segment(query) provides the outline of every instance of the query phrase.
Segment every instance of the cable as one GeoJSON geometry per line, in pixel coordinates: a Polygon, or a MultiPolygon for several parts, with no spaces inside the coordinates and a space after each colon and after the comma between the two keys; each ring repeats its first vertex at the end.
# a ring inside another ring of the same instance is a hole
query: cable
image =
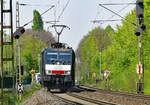
{"type": "MultiPolygon", "coordinates": [[[[42,16],[43,15],[54,7],[56,6],[52,5],[51,7],[41,14],[39,15],[42,16]]],[[[27,26],[29,24],[34,20],[32,18],[32,20],[22,26],[23,27],[27,26]]]]}
{"type": "Polygon", "coordinates": [[[97,20],[91,21],[94,23],[100,23],[106,21],[121,21],[123,19],[116,19],[112,20],[97,20]]]}
{"type": "MultiPolygon", "coordinates": [[[[119,10],[117,13],[118,14],[128,7],[130,5],[126,5],[126,6],[119,10]]],[[[107,19],[108,20],[112,19],[115,15],[113,15],[107,19]]],[[[100,22],[101,25],[104,24],[104,20],[103,22],[100,22]]],[[[136,0],[131,1],[134,2],[136,0]]],[[[105,23],[106,22],[108,21],[105,21],[105,23]]],[[[96,19],[95,18],[95,20],[96,20],[96,19]]]]}
{"type": "Polygon", "coordinates": [[[61,22],[59,21],[54,21],[56,20],[52,21],[42,21],[48,24],[56,24],[57,22],[61,22]]]}
{"type": "Polygon", "coordinates": [[[99,11],[99,7],[97,7],[97,12],[95,17],[94,20],[96,20],[96,19],[100,13],[99,11]]]}
{"type": "Polygon", "coordinates": [[[110,3],[108,4],[99,4],[102,5],[135,5],[137,3],[110,3]]]}
{"type": "Polygon", "coordinates": [[[65,6],[62,11],[58,17],[57,21],[59,21],[60,18],[63,14],[68,5],[69,5],[70,1],[71,0],[68,0],[65,6]]]}
{"type": "MultiPolygon", "coordinates": [[[[124,7],[117,12],[117,14],[118,14],[128,7],[130,5],[128,5],[124,7]]],[[[113,15],[107,19],[108,20],[112,19],[115,15],[113,15]]],[[[101,25],[104,23],[104,20],[102,24],[101,22],[101,25]]],[[[105,21],[105,23],[106,22],[108,21],[105,21]]]]}
{"type": "Polygon", "coordinates": [[[100,6],[111,12],[125,20],[130,23],[134,25],[134,26],[138,26],[136,24],[127,19],[123,17],[117,13],[111,10],[104,6],[100,4],[98,5],[100,6]]]}
{"type": "MultiPolygon", "coordinates": [[[[124,7],[119,11],[118,10],[117,14],[121,12],[126,8],[130,5],[128,5],[124,7]]],[[[109,18],[112,18],[116,15],[114,15],[109,18]]]]}
{"type": "MultiPolygon", "coordinates": [[[[54,10],[54,20],[57,21],[56,18],[56,7],[52,10],[54,10]]],[[[56,25],[56,22],[55,23],[56,25]]]]}
{"type": "Polygon", "coordinates": [[[53,5],[47,5],[35,4],[29,4],[23,3],[19,3],[20,6],[49,6],[47,7],[51,6],[53,5]]]}
{"type": "MultiPolygon", "coordinates": [[[[128,5],[124,7],[117,12],[117,14],[121,12],[129,6],[130,5],[128,5]]],[[[116,15],[113,15],[109,18],[107,19],[110,19],[112,18],[116,15]]],[[[136,0],[131,1],[134,2],[136,0]]]]}

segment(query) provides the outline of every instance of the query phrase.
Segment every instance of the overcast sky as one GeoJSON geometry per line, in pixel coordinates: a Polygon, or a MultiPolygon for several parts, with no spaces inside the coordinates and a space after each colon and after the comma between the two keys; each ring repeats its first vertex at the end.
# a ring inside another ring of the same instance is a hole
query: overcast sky
{"type": "MultiPolygon", "coordinates": [[[[115,16],[112,18],[113,13],[110,12],[99,6],[97,5],[100,3],[135,3],[136,0],[70,0],[69,4],[65,10],[63,14],[60,18],[60,23],[57,24],[64,24],[70,27],[71,28],[70,30],[66,29],[64,31],[62,35],[61,36],[60,41],[63,42],[67,43],[75,49],[76,49],[80,41],[83,37],[85,35],[92,29],[95,27],[100,25],[101,24],[93,24],[91,21],[95,19],[120,19],[120,17],[116,16],[115,16]]],[[[20,22],[22,26],[33,18],[33,10],[36,9],[41,13],[48,9],[50,5],[55,5],[55,8],[48,12],[44,15],[42,16],[43,20],[44,21],[51,21],[55,20],[55,16],[57,19],[58,17],[62,11],[63,8],[66,4],[68,0],[19,0],[19,3],[23,3],[30,4],[30,6],[20,6],[20,22]]],[[[118,6],[105,6],[112,10],[116,12],[120,11],[123,7],[124,9],[119,13],[121,16],[125,16],[128,13],[135,8],[135,5],[128,5],[130,6],[125,5],[122,5],[118,6]]],[[[116,24],[120,24],[121,26],[121,22],[119,21],[115,22],[106,22],[102,24],[101,25],[101,27],[105,28],[108,24],[112,26],[114,29],[116,24]]],[[[44,26],[45,30],[47,30],[50,25],[51,24],[45,24],[44,22],[44,26]]],[[[52,35],[56,35],[56,34],[52,28],[49,28],[49,32],[50,31],[54,34],[52,35]]],[[[15,0],[12,1],[14,1],[13,5],[14,9],[14,17],[15,15],[15,0]]],[[[31,28],[32,24],[31,24],[24,28],[31,28]]]]}

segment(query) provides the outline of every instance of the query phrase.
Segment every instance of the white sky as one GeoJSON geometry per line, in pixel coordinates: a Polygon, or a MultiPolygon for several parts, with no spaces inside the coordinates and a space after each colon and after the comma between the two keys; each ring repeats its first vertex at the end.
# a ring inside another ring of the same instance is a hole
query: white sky
{"type": "MultiPolygon", "coordinates": [[[[60,19],[60,23],[57,24],[64,24],[70,27],[71,28],[70,30],[66,29],[64,31],[62,35],[61,36],[60,41],[63,42],[67,43],[75,49],[77,49],[77,47],[80,41],[83,37],[85,35],[92,29],[95,27],[100,25],[101,24],[95,24],[91,23],[92,20],[97,19],[110,19],[110,18],[114,14],[110,12],[99,6],[97,5],[100,3],[135,3],[136,0],[70,0],[70,2],[64,13],[60,19]]],[[[19,3],[24,3],[36,5],[41,4],[38,6],[20,6],[20,22],[22,26],[33,18],[33,10],[36,9],[41,13],[48,9],[49,7],[46,5],[56,5],[56,8],[55,8],[43,15],[43,21],[51,21],[55,19],[54,13],[55,13],[54,11],[56,11],[56,15],[57,18],[60,14],[62,10],[62,9],[67,2],[69,0],[19,0],[19,3]]],[[[135,6],[136,5],[129,5],[129,6],[119,13],[122,16],[124,16],[132,10],[135,6]]],[[[117,12],[123,8],[124,7],[126,7],[126,5],[122,5],[120,6],[106,6],[110,9],[116,12],[117,12]]],[[[114,29],[116,24],[121,24],[121,22],[117,21],[119,22],[107,22],[101,25],[104,28],[109,24],[110,24],[114,29]]],[[[47,30],[50,25],[48,24],[44,24],[45,31],[46,30],[47,30]]],[[[50,31],[54,34],[52,35],[56,35],[56,34],[52,28],[49,28],[49,32],[50,31]]],[[[14,15],[15,17],[15,0],[13,0],[14,15]]],[[[115,15],[112,19],[120,19],[120,17],[116,16],[115,15]]],[[[32,24],[31,24],[24,28],[31,28],[32,24]]],[[[15,18],[14,20],[14,26],[15,24],[15,18]]]]}

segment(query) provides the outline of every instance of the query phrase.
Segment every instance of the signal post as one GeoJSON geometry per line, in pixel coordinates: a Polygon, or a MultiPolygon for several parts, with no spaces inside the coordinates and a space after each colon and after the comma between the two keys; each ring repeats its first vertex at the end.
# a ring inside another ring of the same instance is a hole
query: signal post
{"type": "Polygon", "coordinates": [[[139,24],[138,27],[135,32],[135,35],[138,36],[139,48],[138,55],[139,53],[138,63],[140,64],[137,64],[137,72],[139,75],[139,81],[137,83],[137,93],[139,94],[143,94],[144,92],[144,80],[143,82],[144,78],[144,69],[142,69],[141,55],[142,41],[142,36],[141,36],[144,31],[146,28],[147,27],[143,24],[144,22],[144,0],[137,0],[136,3],[136,15],[138,23],[139,24]],[[143,71],[143,81],[141,77],[142,73],[143,71]]]}
{"type": "Polygon", "coordinates": [[[23,87],[21,77],[22,74],[23,76],[23,66],[21,66],[21,47],[19,39],[21,35],[25,32],[25,29],[22,27],[20,27],[20,23],[19,10],[19,2],[20,1],[16,0],[16,30],[13,34],[13,37],[16,39],[18,39],[17,42],[18,49],[16,50],[19,50],[15,52],[17,52],[16,59],[16,69],[17,67],[16,74],[17,74],[16,77],[16,84],[17,90],[19,97],[20,101],[23,93],[23,87]]]}

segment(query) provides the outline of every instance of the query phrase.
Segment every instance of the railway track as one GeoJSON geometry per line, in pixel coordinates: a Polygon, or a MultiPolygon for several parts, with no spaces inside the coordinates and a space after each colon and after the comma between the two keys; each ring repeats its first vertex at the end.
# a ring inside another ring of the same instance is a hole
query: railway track
{"type": "Polygon", "coordinates": [[[93,87],[89,86],[80,86],[80,88],[85,89],[83,88],[87,89],[91,89],[101,93],[113,95],[120,96],[129,97],[139,99],[150,100],[150,95],[136,94],[123,92],[115,91],[105,90],[93,87]]]}
{"type": "Polygon", "coordinates": [[[80,92],[80,95],[84,96],[98,100],[101,99],[99,100],[104,100],[110,102],[117,103],[123,105],[150,105],[150,95],[137,94],[122,92],[115,91],[105,90],[89,86],[77,86],[82,90],[92,90],[93,92],[86,91],[80,92]]]}
{"type": "Polygon", "coordinates": [[[118,92],[107,91],[91,87],[79,86],[81,87],[74,87],[74,88],[70,90],[71,91],[66,93],[54,92],[47,92],[46,88],[45,90],[44,88],[37,92],[32,95],[27,101],[20,105],[49,105],[58,103],[56,104],[58,105],[120,105],[150,105],[149,96],[145,95],[146,96],[140,99],[137,99],[138,96],[138,98],[143,96],[144,95],[139,95],[137,96],[134,94],[131,95],[131,94],[124,93],[118,92]],[[134,95],[135,95],[135,97],[133,96],[134,95]],[[118,103],[120,104],[115,104],[118,103]]]}
{"type": "Polygon", "coordinates": [[[70,105],[120,105],[115,103],[105,101],[103,100],[94,100],[96,99],[89,98],[85,96],[79,95],[79,92],[82,91],[86,91],[93,92],[93,90],[92,89],[88,89],[74,88],[72,92],[62,93],[52,93],[54,97],[56,97],[62,101],[70,105]]]}
{"type": "MultiPolygon", "coordinates": [[[[77,103],[77,99],[71,97],[64,93],[65,94],[61,94],[57,93],[58,94],[53,94],[53,96],[59,99],[64,102],[68,105],[84,105],[82,101],[80,100],[79,99],[77,103]],[[69,98],[68,99],[68,97],[69,97],[69,98]]],[[[90,105],[90,104],[89,103],[89,105],[90,105]]]]}
{"type": "Polygon", "coordinates": [[[103,100],[97,100],[90,98],[85,97],[80,95],[70,93],[66,93],[70,96],[75,97],[83,100],[86,101],[93,103],[97,105],[120,105],[115,103],[105,101],[103,100]]]}

